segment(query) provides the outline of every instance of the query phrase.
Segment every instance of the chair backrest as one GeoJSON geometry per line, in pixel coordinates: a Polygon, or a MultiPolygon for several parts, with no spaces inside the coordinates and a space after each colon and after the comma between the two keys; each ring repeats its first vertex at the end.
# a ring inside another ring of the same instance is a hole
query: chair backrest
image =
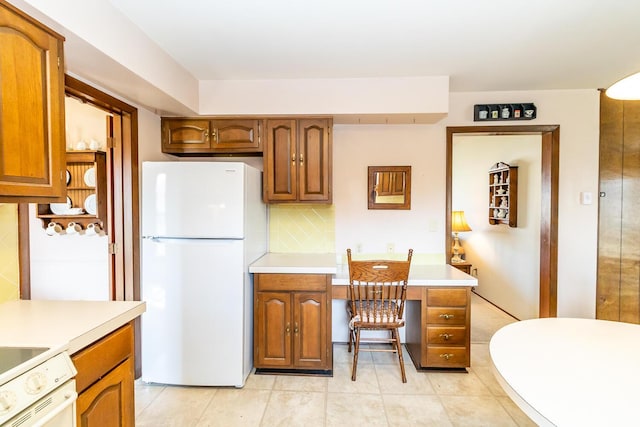
{"type": "Polygon", "coordinates": [[[358,317],[361,321],[380,324],[400,321],[403,317],[409,271],[413,250],[409,249],[407,261],[389,260],[352,260],[351,250],[347,248],[347,256],[349,268],[349,285],[351,304],[353,315],[358,317]]]}

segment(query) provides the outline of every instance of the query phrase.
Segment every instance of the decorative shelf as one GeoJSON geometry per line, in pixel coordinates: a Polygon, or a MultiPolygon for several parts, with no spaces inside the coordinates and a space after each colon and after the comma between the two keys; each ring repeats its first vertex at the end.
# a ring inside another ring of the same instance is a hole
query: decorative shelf
{"type": "Polygon", "coordinates": [[[478,104],[474,105],[474,121],[497,121],[520,120],[532,120],[536,118],[537,112],[536,106],[532,103],[506,103],[504,104],[478,104]]]}
{"type": "Polygon", "coordinates": [[[502,224],[506,224],[512,227],[517,227],[517,195],[518,167],[509,165],[502,162],[497,162],[489,171],[489,212],[488,210],[489,223],[493,225],[502,224]]]}
{"type": "Polygon", "coordinates": [[[37,217],[42,220],[43,226],[46,230],[50,223],[57,223],[65,230],[69,223],[73,222],[81,226],[84,231],[91,224],[96,224],[107,234],[107,190],[106,153],[101,151],[86,150],[84,151],[70,151],[66,153],[66,163],[68,175],[67,189],[67,197],[71,200],[72,208],[83,208],[83,214],[53,214],[50,204],[37,204],[37,217]],[[93,194],[95,198],[95,212],[87,213],[85,205],[87,198],[93,194]],[[95,185],[89,185],[85,176],[92,167],[95,185]]]}

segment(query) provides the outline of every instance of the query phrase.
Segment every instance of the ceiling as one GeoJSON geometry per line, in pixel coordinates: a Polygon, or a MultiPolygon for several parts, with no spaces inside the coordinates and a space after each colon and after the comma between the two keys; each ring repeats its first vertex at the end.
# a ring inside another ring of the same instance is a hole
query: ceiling
{"type": "Polygon", "coordinates": [[[353,78],[449,75],[451,91],[493,91],[604,88],[623,77],[640,70],[640,2],[631,0],[416,0],[138,0],[109,0],[126,16],[198,80],[294,79],[315,78],[353,78]]]}

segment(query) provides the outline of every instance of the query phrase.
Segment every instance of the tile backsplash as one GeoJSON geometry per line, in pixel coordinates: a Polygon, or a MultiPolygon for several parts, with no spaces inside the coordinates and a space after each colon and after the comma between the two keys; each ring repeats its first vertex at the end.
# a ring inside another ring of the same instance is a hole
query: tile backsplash
{"type": "Polygon", "coordinates": [[[275,204],[270,204],[269,209],[270,238],[269,251],[284,253],[294,252],[303,253],[333,253],[335,249],[335,210],[333,205],[275,204]]]}
{"type": "Polygon", "coordinates": [[[15,300],[19,299],[19,263],[18,258],[19,254],[18,241],[18,225],[17,204],[4,204],[0,203],[0,303],[11,300],[15,300]]]}

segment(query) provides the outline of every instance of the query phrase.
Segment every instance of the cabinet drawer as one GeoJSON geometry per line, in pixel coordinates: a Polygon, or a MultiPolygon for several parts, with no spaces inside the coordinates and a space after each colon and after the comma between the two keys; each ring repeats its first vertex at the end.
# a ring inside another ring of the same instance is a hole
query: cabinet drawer
{"type": "Polygon", "coordinates": [[[257,291],[326,291],[328,282],[327,275],[317,274],[267,274],[261,273],[255,275],[255,283],[257,291]]]}
{"type": "Polygon", "coordinates": [[[449,347],[431,346],[427,348],[426,362],[428,367],[464,367],[468,366],[468,349],[464,347],[449,347]]]}
{"type": "Polygon", "coordinates": [[[436,324],[443,325],[466,325],[466,308],[434,307],[436,308],[428,307],[427,310],[427,324],[430,325],[436,324]]]}
{"type": "Polygon", "coordinates": [[[428,289],[427,298],[427,306],[439,306],[452,307],[450,306],[465,307],[467,304],[468,298],[467,294],[468,290],[466,288],[462,289],[457,288],[455,289],[428,289]]]}
{"type": "Polygon", "coordinates": [[[467,341],[467,331],[465,327],[427,327],[427,344],[452,345],[465,345],[467,341]]]}
{"type": "Polygon", "coordinates": [[[72,360],[78,372],[76,378],[76,390],[80,393],[126,359],[133,356],[133,328],[131,324],[127,324],[109,335],[80,351],[72,356],[72,360]]]}

